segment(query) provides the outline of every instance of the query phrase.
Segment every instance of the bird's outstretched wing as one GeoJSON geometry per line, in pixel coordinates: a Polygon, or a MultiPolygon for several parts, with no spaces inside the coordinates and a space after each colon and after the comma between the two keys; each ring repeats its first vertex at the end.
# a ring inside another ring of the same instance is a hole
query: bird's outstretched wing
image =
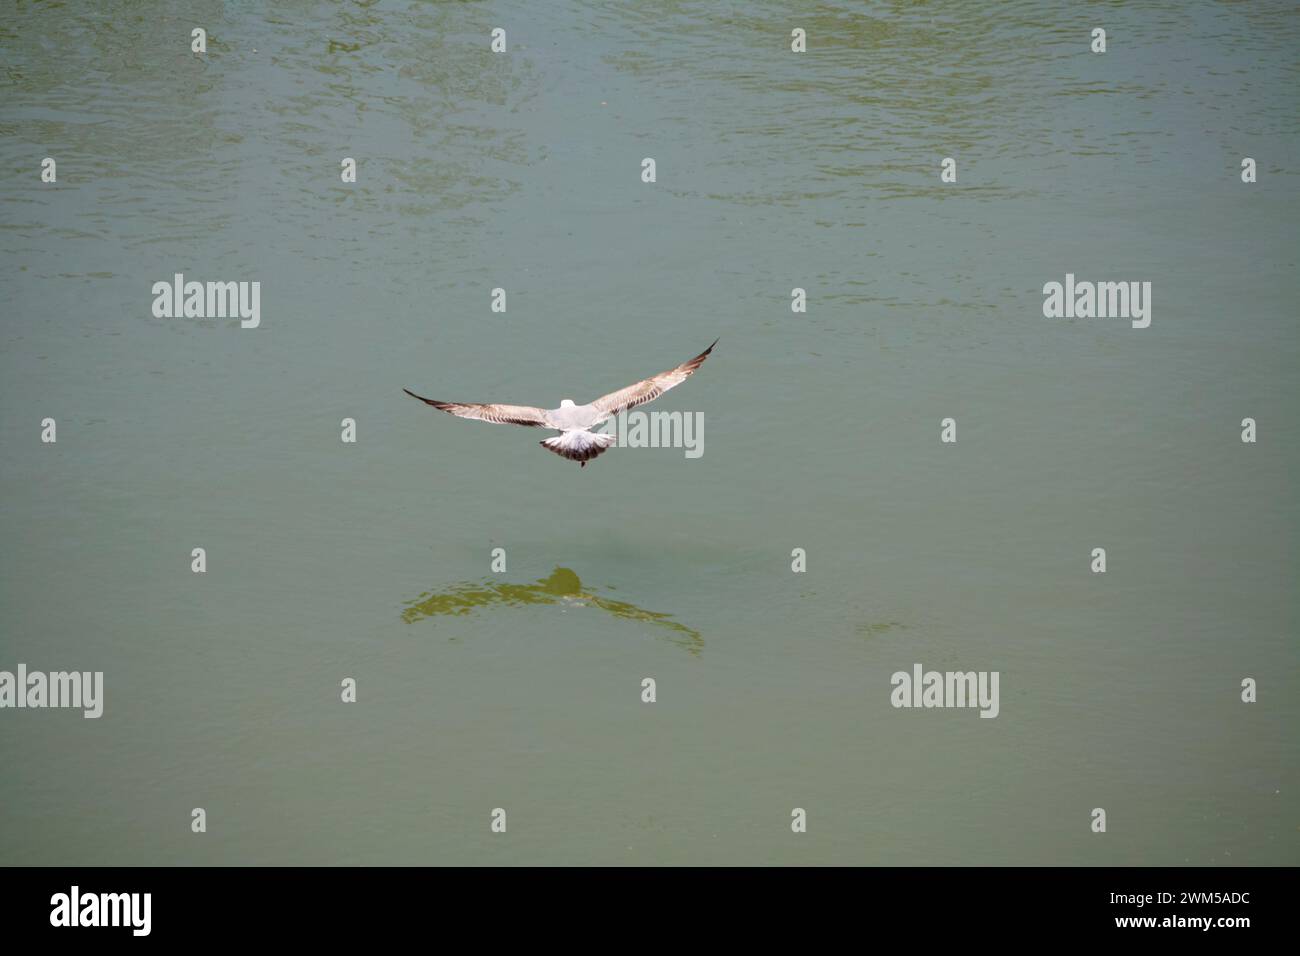
{"type": "Polygon", "coordinates": [[[716,338],[714,343],[697,356],[672,369],[646,379],[620,390],[603,396],[592,402],[591,406],[606,418],[614,416],[627,409],[651,402],[668,390],[686,380],[704,361],[717,343],[716,338]]]}
{"type": "Polygon", "coordinates": [[[402,389],[409,395],[435,408],[463,418],[479,420],[495,423],[505,423],[533,427],[544,427],[551,426],[547,411],[536,407],[498,404],[459,403],[438,401],[417,395],[406,389],[402,389]]]}

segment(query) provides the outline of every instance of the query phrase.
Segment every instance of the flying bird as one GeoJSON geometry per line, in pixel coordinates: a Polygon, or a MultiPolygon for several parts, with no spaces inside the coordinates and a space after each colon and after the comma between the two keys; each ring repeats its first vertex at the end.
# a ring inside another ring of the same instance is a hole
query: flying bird
{"type": "Polygon", "coordinates": [[[422,397],[404,388],[406,394],[438,409],[460,417],[490,422],[555,429],[559,435],[539,442],[541,446],[569,460],[581,462],[581,467],[608,449],[617,440],[613,434],[593,433],[591,429],[628,409],[651,402],[692,375],[710,354],[717,343],[716,338],[714,343],[697,356],[674,368],[598,398],[586,405],[578,405],[569,399],[563,399],[559,408],[553,409],[513,405],[445,402],[422,397]]]}

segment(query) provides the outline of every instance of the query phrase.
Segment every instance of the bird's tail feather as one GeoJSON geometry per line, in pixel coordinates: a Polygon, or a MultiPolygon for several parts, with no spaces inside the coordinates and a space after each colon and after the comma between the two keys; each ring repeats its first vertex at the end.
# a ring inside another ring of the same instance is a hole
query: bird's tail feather
{"type": "Polygon", "coordinates": [[[616,442],[616,436],[608,433],[594,433],[582,430],[572,430],[539,442],[544,448],[571,461],[585,462],[599,456],[616,442]]]}

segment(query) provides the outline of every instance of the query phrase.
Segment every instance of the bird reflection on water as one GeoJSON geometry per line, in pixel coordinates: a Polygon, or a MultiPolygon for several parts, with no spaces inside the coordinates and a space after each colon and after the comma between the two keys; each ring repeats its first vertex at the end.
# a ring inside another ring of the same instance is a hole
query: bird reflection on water
{"type": "Polygon", "coordinates": [[[444,615],[466,615],[477,609],[493,606],[556,605],[599,608],[620,618],[648,623],[669,632],[663,636],[695,655],[703,650],[703,637],[695,630],[670,619],[672,615],[644,610],[630,603],[603,598],[585,591],[577,574],[569,568],[557,567],[548,577],[532,584],[516,584],[491,582],[458,584],[440,592],[427,592],[407,603],[402,613],[403,620],[409,624],[428,618],[444,615]]]}

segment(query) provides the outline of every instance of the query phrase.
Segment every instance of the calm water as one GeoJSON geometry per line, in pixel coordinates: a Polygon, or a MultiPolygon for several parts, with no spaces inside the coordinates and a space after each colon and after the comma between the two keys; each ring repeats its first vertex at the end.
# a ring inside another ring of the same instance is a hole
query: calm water
{"type": "Polygon", "coordinates": [[[38,3],[5,1],[0,19],[0,274],[5,292],[0,334],[0,668],[104,670],[105,717],[57,711],[0,711],[0,863],[472,863],[1293,864],[1300,862],[1297,469],[1300,463],[1296,252],[1300,20],[1292,3],[1176,3],[682,3],[38,3]],[[585,400],[686,359],[722,336],[701,372],[652,408],[703,412],[705,454],[618,449],[582,470],[537,448],[535,431],[455,421],[401,394],[550,405],[585,400]],[[1001,716],[891,708],[889,677],[916,664],[1001,672],[1001,716]],[[1042,318],[1042,285],[1065,276],[1153,282],[1153,324],[1042,318]],[[262,324],[152,317],[150,285],[179,271],[196,280],[261,280],[262,324]],[[192,26],[209,30],[207,56],[188,52],[192,26]],[[494,26],[508,30],[509,55],[488,52],[494,26]],[[1241,156],[1258,159],[1259,183],[1240,182],[1241,156]],[[789,53],[791,28],[808,30],[810,52],[789,53]],[[358,183],[340,183],[341,157],[358,158],[358,183]],[[939,420],[958,420],[958,444],[939,443],[939,420]],[[943,156],[958,159],[958,184],[938,181],[943,156]],[[1110,34],[1105,56],[1087,52],[1096,25],[1110,34]],[[1107,548],[1108,573],[1089,573],[1091,548],[1107,548]],[[39,183],[42,157],[57,159],[58,184],[39,183]],[[508,834],[489,833],[492,808],[508,810],[508,834]],[[1109,833],[1089,832],[1092,807],[1107,809],[1109,833]],[[808,833],[790,833],[791,808],[808,809],[808,833]],[[207,809],[208,833],[190,833],[190,808],[207,809]],[[1239,702],[1245,676],[1259,680],[1259,703],[1239,702]],[[809,313],[790,313],[794,286],[808,289],[809,313]],[[58,444],[39,442],[42,418],[57,419],[58,444]],[[1245,416],[1259,421],[1258,444],[1238,440],[1245,416]],[[508,313],[488,310],[495,286],[508,289],[508,313]],[[207,549],[208,573],[190,573],[193,547],[207,549]],[[357,444],[339,441],[342,418],[357,419],[357,444]],[[644,156],[656,158],[658,183],[639,182],[644,156]],[[642,678],[657,680],[658,703],[640,703],[642,678]],[[807,549],[808,573],[790,572],[794,547],[807,549]],[[338,700],[350,675],[359,701],[338,700]]]}

